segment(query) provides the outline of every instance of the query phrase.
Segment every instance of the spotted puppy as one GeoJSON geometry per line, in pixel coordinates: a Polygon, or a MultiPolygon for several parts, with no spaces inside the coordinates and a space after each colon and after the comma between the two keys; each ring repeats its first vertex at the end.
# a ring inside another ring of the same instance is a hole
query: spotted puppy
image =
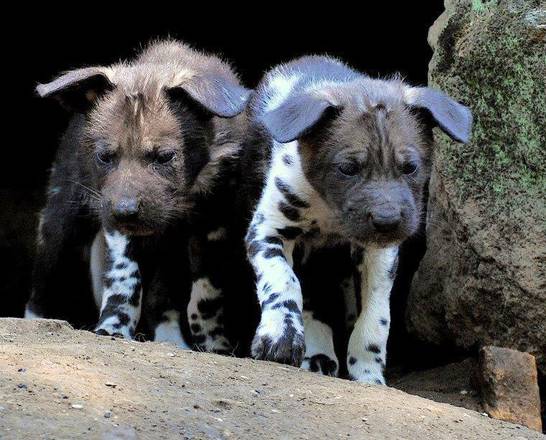
{"type": "MultiPolygon", "coordinates": [[[[348,343],[347,366],[350,378],[361,382],[385,384],[383,374],[390,320],[389,298],[397,263],[399,244],[417,230],[421,217],[423,188],[428,178],[433,144],[431,131],[423,121],[428,117],[457,142],[467,142],[471,127],[471,112],[441,92],[429,88],[411,87],[399,79],[383,80],[369,78],[333,58],[315,56],[301,58],[278,67],[266,74],[250,104],[257,135],[263,137],[245,155],[260,159],[256,167],[259,190],[246,240],[249,259],[255,271],[261,316],[252,347],[253,357],[300,366],[305,358],[304,367],[337,374],[338,364],[332,341],[332,330],[309,310],[305,310],[300,282],[293,269],[294,248],[303,247],[303,256],[327,246],[350,244],[354,260],[356,301],[361,307],[348,343]],[[318,361],[326,368],[311,366],[318,361]]],[[[353,286],[348,282],[346,291],[353,292],[353,286]]]]}
{"type": "MultiPolygon", "coordinates": [[[[149,322],[156,340],[167,340],[186,346],[180,331],[180,322],[187,326],[186,312],[188,308],[197,345],[206,350],[229,350],[221,321],[221,291],[202,269],[202,256],[213,251],[226,239],[221,220],[222,204],[217,203],[231,187],[224,182],[238,148],[238,115],[245,108],[249,92],[242,86],[230,66],[215,56],[205,55],[175,40],[152,43],[135,60],[107,66],[88,67],[68,72],[51,82],[37,86],[39,96],[56,98],[74,114],[63,138],[51,173],[46,205],[40,217],[32,294],[26,309],[26,317],[56,316],[55,303],[61,291],[69,289],[65,284],[70,258],[90,247],[92,278],[100,315],[95,331],[100,334],[133,338],[141,313],[143,294],[149,322]],[[202,244],[199,254],[188,255],[188,247],[191,240],[202,244]],[[190,287],[190,268],[195,279],[190,287]]],[[[72,298],[79,303],[78,292],[71,292],[72,298]]]]}

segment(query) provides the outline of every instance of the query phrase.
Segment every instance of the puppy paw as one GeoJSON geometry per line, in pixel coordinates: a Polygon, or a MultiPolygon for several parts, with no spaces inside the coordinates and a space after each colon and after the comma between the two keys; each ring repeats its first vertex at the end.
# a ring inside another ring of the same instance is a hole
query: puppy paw
{"type": "Polygon", "coordinates": [[[349,379],[355,381],[362,383],[374,385],[386,385],[386,382],[382,372],[365,367],[357,371],[349,369],[349,379]]]}
{"type": "Polygon", "coordinates": [[[338,371],[338,365],[337,361],[331,358],[327,354],[320,353],[309,357],[305,357],[302,364],[301,368],[306,370],[328,376],[337,377],[338,371]]]}
{"type": "Polygon", "coordinates": [[[303,322],[301,315],[275,313],[270,312],[263,314],[261,323],[258,328],[252,344],[252,354],[255,359],[263,360],[267,360],[294,366],[301,366],[305,352],[305,344],[303,322]]]}
{"type": "Polygon", "coordinates": [[[118,328],[114,325],[102,324],[95,328],[94,333],[101,336],[107,336],[126,339],[130,340],[134,338],[133,332],[131,330],[128,326],[121,326],[118,328]]]}
{"type": "Polygon", "coordinates": [[[229,341],[225,336],[212,337],[198,334],[193,336],[194,342],[194,350],[198,351],[207,352],[225,355],[229,355],[232,354],[234,350],[233,347],[229,341]]]}

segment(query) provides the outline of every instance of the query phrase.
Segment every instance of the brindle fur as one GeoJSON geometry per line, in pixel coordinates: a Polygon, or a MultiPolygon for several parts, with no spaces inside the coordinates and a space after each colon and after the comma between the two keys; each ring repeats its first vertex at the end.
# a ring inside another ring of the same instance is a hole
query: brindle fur
{"type": "Polygon", "coordinates": [[[106,67],[90,67],[69,72],[50,83],[37,86],[40,96],[54,97],[74,113],[61,143],[51,172],[46,207],[42,211],[33,279],[33,292],[27,307],[28,316],[57,316],[59,298],[79,296],[79,291],[62,294],[71,288],[63,284],[67,256],[87,248],[99,230],[117,231],[130,238],[132,254],[137,255],[145,293],[153,291],[154,298],[145,299],[151,309],[148,314],[152,327],[160,321],[164,309],[177,308],[183,317],[182,324],[187,328],[185,305],[188,301],[190,276],[187,249],[188,234],[202,236],[222,225],[222,209],[233,185],[229,183],[245,117],[236,117],[245,107],[248,94],[229,65],[216,57],[203,54],[176,40],[152,43],[135,60],[106,67]],[[176,276],[164,274],[178,266],[176,276]]]}

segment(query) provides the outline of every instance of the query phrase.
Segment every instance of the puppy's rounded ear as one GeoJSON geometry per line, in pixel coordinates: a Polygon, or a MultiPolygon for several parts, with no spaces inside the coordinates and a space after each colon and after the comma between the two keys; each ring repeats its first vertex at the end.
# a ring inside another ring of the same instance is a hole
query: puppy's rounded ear
{"type": "Polygon", "coordinates": [[[88,111],[96,100],[100,96],[114,87],[110,79],[111,73],[107,68],[99,67],[88,67],[67,72],[53,81],[45,84],[40,84],[35,88],[40,97],[52,97],[58,100],[68,110],[80,113],[84,113],[88,111]]]}
{"type": "Polygon", "coordinates": [[[250,95],[250,91],[237,83],[235,79],[227,76],[207,74],[203,74],[192,78],[188,82],[175,87],[170,88],[166,91],[169,98],[175,100],[178,98],[185,97],[186,94],[204,109],[219,117],[230,118],[239,114],[245,109],[250,95]]]}
{"type": "Polygon", "coordinates": [[[470,139],[472,124],[472,114],[469,108],[459,103],[442,92],[431,88],[423,87],[409,87],[405,90],[404,99],[408,105],[427,110],[441,129],[453,139],[458,142],[467,143],[470,139]]]}
{"type": "Polygon", "coordinates": [[[295,140],[308,134],[324,122],[324,120],[333,117],[338,113],[338,109],[325,99],[307,94],[302,94],[289,98],[278,107],[272,110],[267,112],[261,117],[261,121],[275,140],[281,143],[287,143],[295,140]]]}

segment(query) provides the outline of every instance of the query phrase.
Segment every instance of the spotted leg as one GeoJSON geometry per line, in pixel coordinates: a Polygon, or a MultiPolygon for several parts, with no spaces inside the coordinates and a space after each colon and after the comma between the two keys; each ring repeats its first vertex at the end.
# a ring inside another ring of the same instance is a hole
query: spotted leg
{"type": "Polygon", "coordinates": [[[227,279],[231,274],[225,272],[226,263],[230,256],[230,246],[228,242],[227,232],[225,228],[221,227],[192,237],[190,241],[190,256],[192,276],[192,285],[190,299],[187,310],[194,346],[198,350],[226,354],[232,353],[233,349],[225,331],[224,320],[224,301],[223,288],[227,279]]]}
{"type": "Polygon", "coordinates": [[[360,280],[361,312],[355,324],[349,342],[347,358],[348,370],[350,378],[357,381],[366,383],[385,384],[383,372],[385,367],[386,355],[386,348],[389,331],[390,312],[389,299],[398,257],[398,247],[389,247],[387,248],[370,248],[365,250],[359,249],[355,252],[355,261],[360,280]]]}
{"type": "Polygon", "coordinates": [[[304,359],[301,367],[306,370],[330,376],[337,376],[339,363],[334,348],[333,337],[333,333],[330,326],[316,319],[311,311],[304,310],[303,314],[305,333],[305,342],[306,350],[304,359]]]}
{"type": "Polygon", "coordinates": [[[287,238],[290,234],[282,233],[282,229],[275,228],[258,212],[254,217],[246,237],[247,253],[256,275],[257,281],[257,294],[261,309],[261,318],[252,345],[252,354],[255,358],[285,363],[296,366],[300,366],[303,359],[305,350],[304,327],[302,313],[303,302],[300,284],[292,268],[292,254],[294,247],[294,239],[287,238]]]}
{"type": "Polygon", "coordinates": [[[96,334],[122,336],[129,339],[134,337],[136,327],[140,317],[142,293],[140,271],[134,255],[134,250],[129,238],[116,231],[104,231],[104,235],[106,247],[106,257],[104,263],[102,298],[99,321],[95,330],[96,334]]]}

